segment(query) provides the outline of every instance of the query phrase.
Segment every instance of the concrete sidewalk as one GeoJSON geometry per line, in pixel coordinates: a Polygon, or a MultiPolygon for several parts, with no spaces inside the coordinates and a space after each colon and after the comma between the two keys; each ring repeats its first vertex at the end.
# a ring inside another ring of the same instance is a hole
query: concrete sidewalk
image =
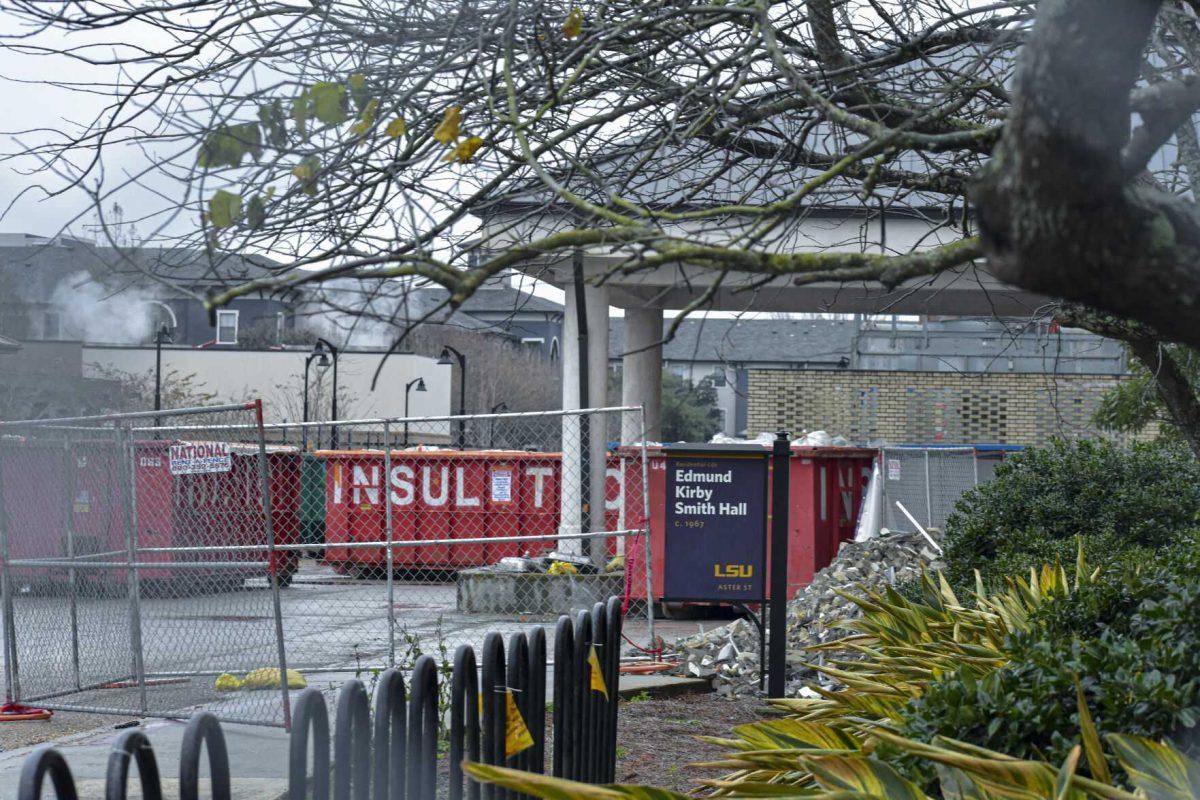
{"type": "MultiPolygon", "coordinates": [[[[287,771],[288,735],[283,729],[223,723],[232,776],[233,796],[242,800],[276,800],[287,791],[287,771]]],[[[114,743],[125,731],[107,727],[72,736],[50,743],[62,752],[70,765],[80,798],[104,797],[104,782],[109,755],[114,743]]],[[[146,720],[139,725],[152,742],[166,797],[178,797],[179,756],[185,723],[165,720],[146,720]]],[[[17,796],[19,777],[23,765],[29,754],[46,745],[37,745],[0,753],[0,800],[14,800],[17,796]]],[[[130,774],[128,798],[141,798],[140,785],[135,776],[130,774]]],[[[202,782],[201,795],[209,794],[208,780],[202,782]]],[[[204,760],[201,775],[207,775],[207,764],[204,760]]],[[[44,793],[50,790],[47,783],[44,793]]]]}

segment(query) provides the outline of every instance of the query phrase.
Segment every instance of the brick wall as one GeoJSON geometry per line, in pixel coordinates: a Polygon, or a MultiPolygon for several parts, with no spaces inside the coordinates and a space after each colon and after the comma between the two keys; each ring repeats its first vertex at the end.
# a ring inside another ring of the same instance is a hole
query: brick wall
{"type": "Polygon", "coordinates": [[[748,427],[750,435],[781,430],[824,430],[857,442],[928,443],[941,442],[1035,444],[1053,436],[1072,438],[1099,434],[1089,422],[1102,394],[1121,378],[1104,375],[1051,375],[1032,373],[954,373],[946,372],[749,370],[748,383],[748,427]]]}

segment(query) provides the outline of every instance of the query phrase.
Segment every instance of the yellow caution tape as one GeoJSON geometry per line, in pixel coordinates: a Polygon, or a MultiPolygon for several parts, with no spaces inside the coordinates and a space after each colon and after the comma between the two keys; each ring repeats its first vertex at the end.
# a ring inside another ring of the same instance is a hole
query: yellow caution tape
{"type": "Polygon", "coordinates": [[[594,643],[589,650],[588,661],[590,673],[590,689],[593,691],[598,691],[602,693],[607,701],[609,695],[596,649],[594,643]]]}
{"type": "Polygon", "coordinates": [[[507,690],[505,694],[506,700],[506,722],[505,751],[507,759],[533,746],[535,742],[521,714],[511,690],[507,690]]]}

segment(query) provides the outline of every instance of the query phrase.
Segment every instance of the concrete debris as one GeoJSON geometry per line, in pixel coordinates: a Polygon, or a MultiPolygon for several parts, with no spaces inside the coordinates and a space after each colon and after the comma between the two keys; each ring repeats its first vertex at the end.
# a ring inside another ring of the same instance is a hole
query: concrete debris
{"type": "MultiPolygon", "coordinates": [[[[936,552],[919,533],[889,532],[866,542],[844,542],[832,563],[815,575],[813,581],[788,604],[788,669],[787,692],[789,696],[815,696],[806,684],[832,685],[832,680],[807,667],[806,663],[822,664],[829,659],[847,660],[849,653],[809,653],[804,648],[846,637],[850,632],[838,627],[839,622],[860,616],[857,606],[837,594],[837,590],[852,591],[857,587],[879,590],[889,585],[903,584],[919,579],[922,568],[940,569],[936,552]]],[[[746,619],[739,619],[731,623],[678,641],[668,648],[668,657],[681,661],[680,672],[697,677],[713,677],[719,696],[736,697],[757,693],[761,666],[759,660],[760,641],[756,626],[746,619]]]]}

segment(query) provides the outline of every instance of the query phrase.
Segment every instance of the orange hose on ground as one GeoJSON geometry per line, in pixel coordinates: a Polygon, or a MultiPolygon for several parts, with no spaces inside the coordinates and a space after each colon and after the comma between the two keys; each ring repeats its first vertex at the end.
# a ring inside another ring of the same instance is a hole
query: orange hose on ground
{"type": "Polygon", "coordinates": [[[50,710],[26,706],[16,703],[9,702],[0,706],[0,722],[19,721],[40,721],[49,720],[54,713],[50,710]]]}

